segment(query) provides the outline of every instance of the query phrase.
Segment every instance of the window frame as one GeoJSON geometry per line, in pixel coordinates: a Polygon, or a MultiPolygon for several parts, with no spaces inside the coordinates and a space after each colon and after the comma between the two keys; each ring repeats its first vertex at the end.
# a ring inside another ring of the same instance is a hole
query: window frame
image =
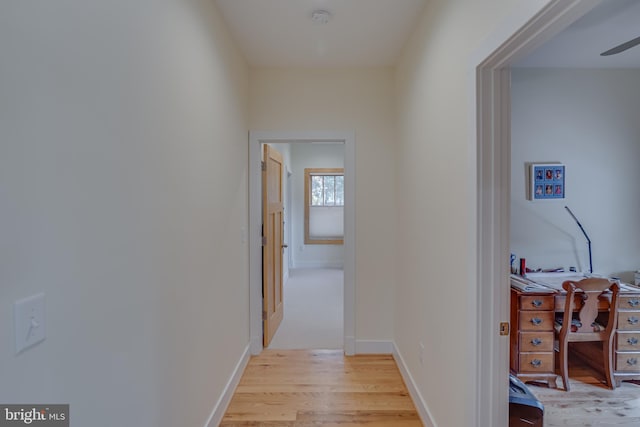
{"type": "MultiPolygon", "coordinates": [[[[321,239],[309,237],[309,217],[311,205],[311,196],[312,176],[322,175],[329,176],[344,176],[344,168],[305,168],[304,171],[304,244],[317,244],[340,245],[344,245],[344,235],[341,239],[329,238],[323,238],[321,239]]],[[[334,206],[344,209],[344,202],[343,205],[334,206]]]]}

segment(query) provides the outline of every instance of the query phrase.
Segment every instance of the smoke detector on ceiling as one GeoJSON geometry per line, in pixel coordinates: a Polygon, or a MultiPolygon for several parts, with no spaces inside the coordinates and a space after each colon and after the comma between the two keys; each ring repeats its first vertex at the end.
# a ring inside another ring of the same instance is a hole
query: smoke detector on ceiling
{"type": "Polygon", "coordinates": [[[314,10],[311,15],[311,19],[314,23],[321,24],[327,24],[330,20],[332,16],[331,13],[325,10],[314,10]]]}

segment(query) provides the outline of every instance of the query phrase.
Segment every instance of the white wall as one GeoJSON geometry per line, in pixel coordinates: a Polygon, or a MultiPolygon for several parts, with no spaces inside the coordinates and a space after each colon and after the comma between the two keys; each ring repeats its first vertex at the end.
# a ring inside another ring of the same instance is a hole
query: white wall
{"type": "Polygon", "coordinates": [[[512,70],[512,136],[511,249],[519,257],[525,257],[530,268],[575,267],[588,272],[589,263],[586,239],[564,207],[569,206],[592,239],[594,272],[615,275],[633,283],[633,272],[640,267],[640,192],[637,187],[640,180],[640,119],[640,70],[518,69],[512,70]],[[525,200],[525,162],[540,162],[557,161],[566,164],[566,200],[533,202],[525,200]]]}
{"type": "Polygon", "coordinates": [[[71,425],[99,427],[122,425],[157,427],[203,426],[249,341],[248,310],[248,249],[240,237],[247,226],[247,167],[248,69],[228,36],[218,11],[210,0],[178,1],[7,0],[0,3],[0,302],[0,403],[71,403],[71,425]],[[12,302],[39,292],[46,292],[47,340],[20,354],[13,354],[12,302]]]}
{"type": "Polygon", "coordinates": [[[396,345],[432,418],[427,425],[459,427],[476,425],[472,399],[477,374],[474,370],[476,321],[468,309],[476,304],[475,294],[469,294],[469,278],[478,275],[473,269],[475,263],[475,230],[469,219],[476,207],[477,197],[475,160],[475,131],[470,124],[472,118],[470,104],[473,100],[470,70],[472,53],[518,3],[507,0],[488,0],[480,2],[465,0],[433,0],[428,3],[419,24],[403,53],[396,75],[398,99],[398,127],[396,195],[397,255],[396,301],[394,335],[396,345]],[[425,344],[424,363],[419,360],[419,346],[421,342],[425,344]]]}
{"type": "Polygon", "coordinates": [[[344,145],[297,143],[292,146],[292,203],[293,222],[292,239],[293,259],[295,268],[313,268],[342,267],[344,254],[343,245],[304,245],[304,168],[344,168],[344,145]]]}
{"type": "Polygon", "coordinates": [[[395,281],[394,256],[395,225],[393,221],[397,207],[391,202],[394,189],[394,156],[395,144],[393,71],[389,68],[371,69],[251,69],[250,74],[250,126],[253,131],[356,131],[356,200],[355,204],[356,226],[356,340],[392,340],[393,288],[395,281]],[[380,197],[389,202],[380,203],[380,197]]]}

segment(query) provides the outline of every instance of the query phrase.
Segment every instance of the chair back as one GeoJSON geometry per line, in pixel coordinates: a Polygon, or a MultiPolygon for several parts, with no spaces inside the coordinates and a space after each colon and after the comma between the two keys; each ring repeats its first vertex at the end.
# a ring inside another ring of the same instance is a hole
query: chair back
{"type": "Polygon", "coordinates": [[[617,318],[619,286],[617,282],[612,282],[605,278],[587,278],[579,281],[564,281],[563,286],[567,293],[562,326],[560,335],[571,334],[585,334],[580,340],[590,340],[588,334],[594,340],[600,340],[606,336],[610,336],[614,331],[617,318]],[[609,299],[609,313],[606,327],[597,323],[599,301],[609,299]]]}

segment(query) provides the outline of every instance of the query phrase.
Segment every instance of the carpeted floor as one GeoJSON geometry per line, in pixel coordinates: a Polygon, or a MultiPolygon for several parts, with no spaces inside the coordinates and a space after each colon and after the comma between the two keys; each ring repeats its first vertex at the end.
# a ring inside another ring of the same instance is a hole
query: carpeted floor
{"type": "Polygon", "coordinates": [[[289,278],[284,286],[284,318],[268,349],[343,349],[343,269],[292,269],[289,274],[289,278]]]}

